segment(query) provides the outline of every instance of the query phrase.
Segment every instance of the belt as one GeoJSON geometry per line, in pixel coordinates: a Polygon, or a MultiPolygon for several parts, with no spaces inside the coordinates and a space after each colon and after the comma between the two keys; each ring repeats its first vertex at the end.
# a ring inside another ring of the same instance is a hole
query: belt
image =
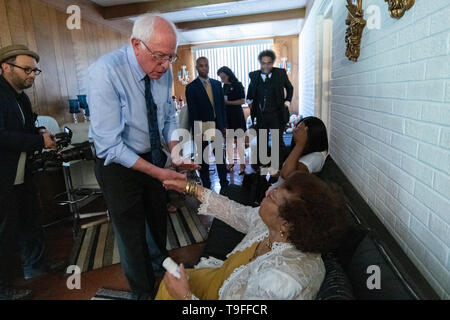
{"type": "MultiPolygon", "coordinates": [[[[151,151],[143,154],[138,154],[138,156],[151,163],[152,158],[151,153],[151,151]]],[[[100,158],[96,156],[95,158],[100,161],[104,161],[107,159],[100,158]]]]}

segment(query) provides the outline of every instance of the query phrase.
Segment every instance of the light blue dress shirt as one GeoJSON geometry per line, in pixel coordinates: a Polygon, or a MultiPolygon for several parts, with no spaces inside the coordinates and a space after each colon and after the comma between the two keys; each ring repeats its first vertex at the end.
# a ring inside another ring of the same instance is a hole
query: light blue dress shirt
{"type": "MultiPolygon", "coordinates": [[[[129,45],[101,57],[88,68],[88,102],[91,114],[90,123],[89,137],[94,143],[98,157],[106,160],[104,164],[117,163],[129,168],[133,166],[139,158],[138,154],[148,153],[151,149],[145,95],[145,73],[138,64],[133,48],[129,45]]],[[[178,127],[175,110],[172,103],[172,74],[170,68],[159,80],[151,80],[153,98],[157,106],[158,125],[163,146],[176,139],[171,139],[173,133],[178,127]]]]}

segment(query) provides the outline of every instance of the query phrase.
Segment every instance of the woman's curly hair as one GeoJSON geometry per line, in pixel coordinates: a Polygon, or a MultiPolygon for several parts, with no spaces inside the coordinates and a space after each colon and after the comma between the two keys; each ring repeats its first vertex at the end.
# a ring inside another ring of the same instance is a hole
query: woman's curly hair
{"type": "Polygon", "coordinates": [[[295,172],[280,187],[288,191],[289,195],[284,204],[279,209],[281,218],[285,220],[290,226],[289,231],[288,240],[295,245],[297,249],[303,252],[316,253],[325,253],[333,249],[338,243],[346,231],[346,220],[344,214],[344,199],[342,194],[336,186],[328,184],[314,175],[295,172]]]}

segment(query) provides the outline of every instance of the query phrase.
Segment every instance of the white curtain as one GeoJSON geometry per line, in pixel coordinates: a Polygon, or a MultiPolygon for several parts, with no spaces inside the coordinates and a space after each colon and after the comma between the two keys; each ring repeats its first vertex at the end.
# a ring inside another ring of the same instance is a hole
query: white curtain
{"type": "Polygon", "coordinates": [[[273,45],[273,39],[264,40],[247,42],[240,42],[235,44],[213,45],[205,45],[192,47],[194,60],[203,56],[209,59],[210,72],[209,74],[210,78],[221,81],[216,72],[223,66],[229,67],[235,74],[239,81],[243,84],[246,94],[250,80],[248,76],[251,71],[260,70],[260,65],[258,59],[259,53],[264,50],[272,49],[273,45]]]}

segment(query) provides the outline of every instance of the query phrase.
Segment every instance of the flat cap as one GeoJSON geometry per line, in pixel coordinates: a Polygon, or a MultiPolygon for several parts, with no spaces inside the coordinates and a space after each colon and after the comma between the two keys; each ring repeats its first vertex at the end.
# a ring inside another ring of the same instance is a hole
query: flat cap
{"type": "Polygon", "coordinates": [[[19,55],[25,55],[30,56],[36,59],[36,62],[39,62],[40,58],[38,54],[28,49],[28,47],[24,45],[11,45],[6,47],[0,48],[0,64],[9,59],[15,57],[19,55]]]}

